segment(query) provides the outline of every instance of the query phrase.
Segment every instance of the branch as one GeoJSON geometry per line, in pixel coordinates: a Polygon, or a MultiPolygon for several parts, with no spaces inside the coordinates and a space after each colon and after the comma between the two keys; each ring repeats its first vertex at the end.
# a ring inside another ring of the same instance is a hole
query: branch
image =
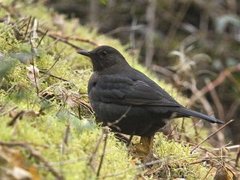
{"type": "Polygon", "coordinates": [[[60,175],[58,171],[52,167],[48,161],[42,156],[40,154],[37,150],[33,149],[29,144],[22,142],[6,142],[0,141],[0,145],[2,146],[6,146],[11,148],[12,147],[19,147],[23,148],[29,152],[31,156],[32,156],[38,160],[38,161],[42,162],[47,169],[56,177],[56,179],[60,180],[64,180],[64,177],[61,175],[60,175]]]}
{"type": "Polygon", "coordinates": [[[228,125],[234,121],[235,120],[231,120],[229,121],[225,124],[219,128],[214,132],[212,133],[206,138],[194,147],[191,151],[192,154],[194,150],[195,150],[202,144],[214,135],[218,132],[220,131],[228,125]]]}

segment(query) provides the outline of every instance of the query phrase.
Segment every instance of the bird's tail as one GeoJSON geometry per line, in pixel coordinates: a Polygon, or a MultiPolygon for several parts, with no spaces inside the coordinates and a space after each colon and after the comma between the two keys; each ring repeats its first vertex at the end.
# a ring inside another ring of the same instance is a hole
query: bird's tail
{"type": "Polygon", "coordinates": [[[224,122],[220,120],[215,118],[216,117],[206,115],[192,110],[184,108],[179,108],[177,111],[178,114],[179,112],[179,115],[188,116],[186,117],[190,116],[195,117],[206,120],[212,123],[216,123],[223,124],[224,122]]]}

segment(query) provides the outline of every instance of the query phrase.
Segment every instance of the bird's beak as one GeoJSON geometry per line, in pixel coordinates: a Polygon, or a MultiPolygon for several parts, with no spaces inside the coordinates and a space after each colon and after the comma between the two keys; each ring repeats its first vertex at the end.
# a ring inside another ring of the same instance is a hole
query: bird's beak
{"type": "Polygon", "coordinates": [[[91,55],[92,54],[88,51],[84,50],[79,50],[76,52],[85,56],[90,57],[91,55]]]}

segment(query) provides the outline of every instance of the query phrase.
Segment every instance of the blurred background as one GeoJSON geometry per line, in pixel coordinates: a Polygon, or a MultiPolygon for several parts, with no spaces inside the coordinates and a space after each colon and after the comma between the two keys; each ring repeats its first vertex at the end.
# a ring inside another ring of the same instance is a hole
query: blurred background
{"type": "MultiPolygon", "coordinates": [[[[45,4],[70,18],[78,18],[80,23],[86,25],[103,34],[115,37],[121,40],[123,44],[127,45],[129,52],[137,56],[141,63],[157,74],[159,78],[171,83],[190,100],[187,107],[193,107],[198,110],[203,109],[204,112],[211,115],[215,112],[215,116],[227,122],[232,119],[236,120],[225,129],[225,133],[229,139],[235,144],[240,142],[240,33],[240,1],[236,0],[170,0],[124,0],[120,1],[114,0],[45,0],[45,4]]],[[[61,26],[61,21],[65,18],[59,15],[55,17],[55,22],[61,26]]]]}

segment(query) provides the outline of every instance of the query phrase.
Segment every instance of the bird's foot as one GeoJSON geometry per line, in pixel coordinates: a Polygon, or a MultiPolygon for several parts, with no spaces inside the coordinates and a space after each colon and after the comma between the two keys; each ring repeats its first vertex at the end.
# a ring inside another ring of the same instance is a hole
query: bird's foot
{"type": "Polygon", "coordinates": [[[130,151],[131,155],[136,158],[137,158],[146,163],[147,162],[151,161],[154,157],[153,151],[152,148],[153,141],[153,137],[141,137],[140,143],[133,145],[130,151]]]}
{"type": "Polygon", "coordinates": [[[133,153],[134,154],[140,157],[145,157],[151,152],[150,148],[145,146],[141,143],[137,143],[139,144],[135,144],[132,151],[133,153]]]}
{"type": "Polygon", "coordinates": [[[143,164],[151,162],[157,159],[156,155],[154,155],[153,151],[143,147],[142,144],[138,143],[140,144],[135,144],[132,148],[130,152],[130,153],[132,156],[134,160],[132,161],[136,162],[133,164],[139,164],[140,162],[140,164],[144,163],[143,164]]]}

